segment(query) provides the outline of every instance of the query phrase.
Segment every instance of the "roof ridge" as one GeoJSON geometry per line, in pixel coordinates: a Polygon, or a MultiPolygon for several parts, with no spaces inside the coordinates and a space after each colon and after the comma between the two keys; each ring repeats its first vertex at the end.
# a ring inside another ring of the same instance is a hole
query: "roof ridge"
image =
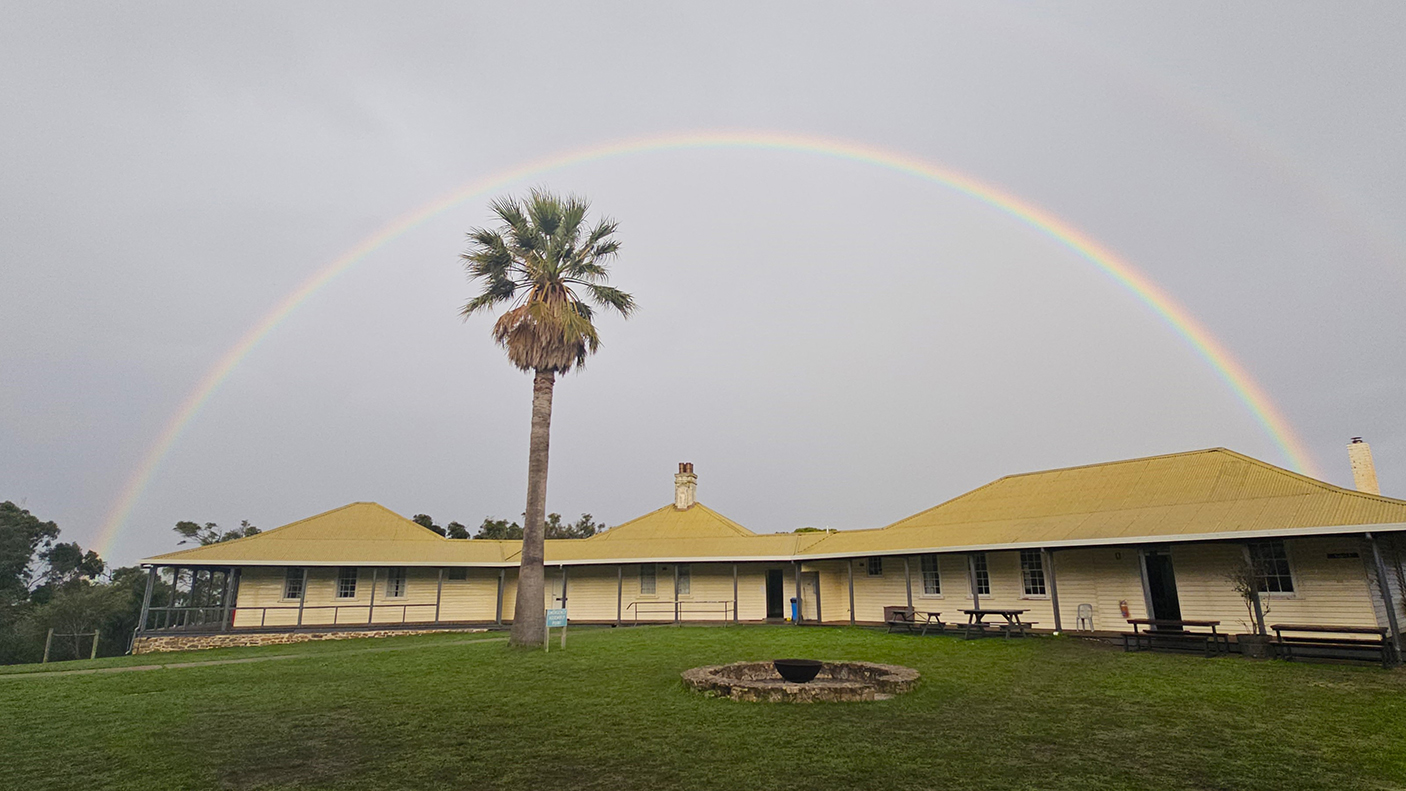
{"type": "Polygon", "coordinates": [[[1003,480],[1057,472],[1061,472],[1100,467],[1109,467],[1122,464],[1159,460],[1177,457],[1220,452],[1229,453],[1239,457],[1256,461],[1251,457],[1223,447],[1215,447],[1138,457],[1044,469],[1008,474],[991,482],[993,483],[1003,480]]]}
{"type": "Polygon", "coordinates": [[[1252,464],[1256,466],[1299,479],[1306,483],[1335,493],[1352,495],[1396,505],[1406,506],[1406,500],[1386,496],[1344,487],[1292,470],[1287,469],[1248,455],[1226,448],[1215,448],[1211,450],[1225,453],[1252,464]]]}

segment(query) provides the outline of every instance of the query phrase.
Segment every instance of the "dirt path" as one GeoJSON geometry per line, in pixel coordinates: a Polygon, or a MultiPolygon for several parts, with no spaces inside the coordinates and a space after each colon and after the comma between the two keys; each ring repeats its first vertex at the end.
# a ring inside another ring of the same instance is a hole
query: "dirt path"
{"type": "Polygon", "coordinates": [[[0,674],[0,680],[24,678],[42,678],[159,670],[244,664],[273,661],[398,651],[403,651],[480,643],[507,642],[507,637],[483,638],[402,646],[383,646],[311,653],[283,654],[244,658],[127,666],[74,670],[43,671],[28,673],[12,673],[0,674]]]}

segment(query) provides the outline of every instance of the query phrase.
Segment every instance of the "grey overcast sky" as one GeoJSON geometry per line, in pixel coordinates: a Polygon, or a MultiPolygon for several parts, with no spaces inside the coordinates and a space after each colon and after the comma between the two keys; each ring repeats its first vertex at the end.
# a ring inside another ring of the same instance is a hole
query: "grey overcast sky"
{"type": "MultiPolygon", "coordinates": [[[[472,292],[457,261],[466,229],[489,220],[481,198],[443,212],[385,245],[305,301],[233,370],[164,456],[110,544],[100,531],[169,419],[237,340],[308,277],[399,217],[483,176],[572,148],[676,131],[754,130],[833,137],[903,153],[971,175],[1043,208],[1119,253],[1193,313],[1270,393],[1328,481],[1351,485],[1344,443],[1361,434],[1373,444],[1385,493],[1406,496],[1405,349],[1406,7],[1398,3],[339,3],[4,3],[0,66],[0,499],[13,499],[120,563],[174,548],[176,520],[276,526],[360,499],[475,525],[487,516],[517,517],[524,500],[530,382],[489,342],[489,317],[462,323],[456,310],[472,292]]],[[[604,349],[557,388],[548,508],[617,524],[669,502],[676,461],[696,462],[702,501],[757,531],[881,526],[1005,474],[1220,445],[1284,465],[1288,459],[1206,360],[1126,289],[1030,225],[939,185],[853,161],[785,151],[693,149],[632,155],[562,168],[504,188],[578,191],[622,224],[614,283],[638,296],[637,318],[603,320],[604,349]]]]}

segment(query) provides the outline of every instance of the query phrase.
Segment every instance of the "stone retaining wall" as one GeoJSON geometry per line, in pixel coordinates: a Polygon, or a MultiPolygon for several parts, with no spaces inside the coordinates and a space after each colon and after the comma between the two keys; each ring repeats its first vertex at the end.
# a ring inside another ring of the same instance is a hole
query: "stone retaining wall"
{"type": "Polygon", "coordinates": [[[452,632],[486,632],[485,628],[428,628],[423,629],[365,630],[353,630],[314,632],[244,633],[230,633],[195,635],[172,635],[146,636],[135,638],[132,649],[133,654],[210,649],[214,648],[243,647],[296,643],[314,641],[405,636],[452,632]]]}

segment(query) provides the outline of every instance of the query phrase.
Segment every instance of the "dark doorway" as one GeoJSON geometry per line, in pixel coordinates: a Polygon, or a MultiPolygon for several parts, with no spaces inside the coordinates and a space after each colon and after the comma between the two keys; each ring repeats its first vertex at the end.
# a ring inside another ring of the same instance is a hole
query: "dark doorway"
{"type": "Polygon", "coordinates": [[[766,586],[766,618],[771,619],[784,619],[784,575],[782,570],[768,570],[766,586]]]}
{"type": "Polygon", "coordinates": [[[1151,550],[1144,553],[1148,588],[1152,606],[1151,618],[1166,620],[1179,620],[1181,616],[1175,578],[1170,554],[1164,551],[1151,550]]]}

